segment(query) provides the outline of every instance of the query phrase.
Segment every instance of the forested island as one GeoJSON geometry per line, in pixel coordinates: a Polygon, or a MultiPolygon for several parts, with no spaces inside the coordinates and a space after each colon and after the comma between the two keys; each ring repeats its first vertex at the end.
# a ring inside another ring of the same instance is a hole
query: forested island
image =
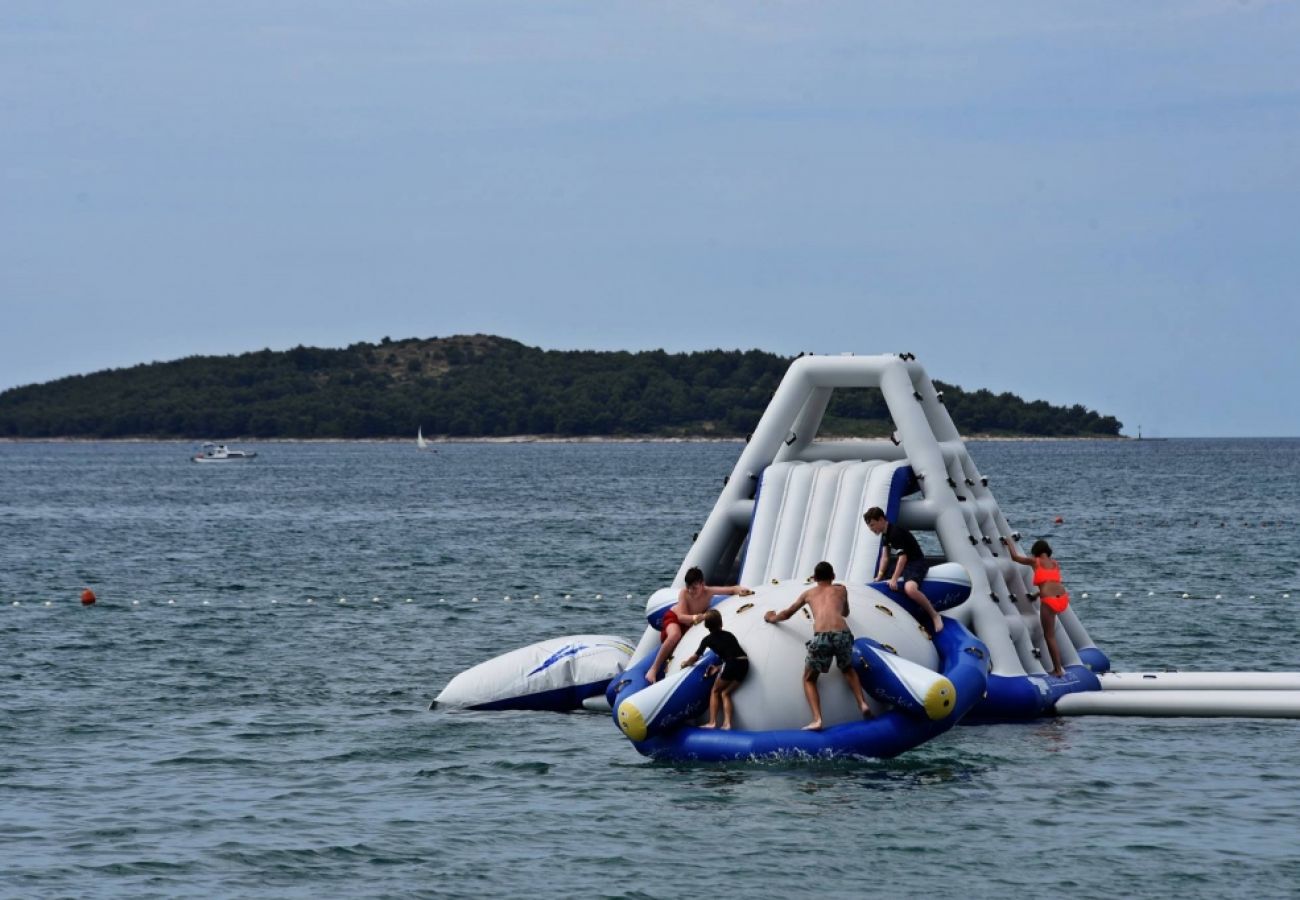
{"type": "MultiPolygon", "coordinates": [[[[358,343],[343,349],[298,347],[285,351],[264,350],[233,356],[198,356],[64,378],[0,392],[0,437],[25,438],[409,438],[421,427],[426,436],[462,438],[538,435],[558,436],[737,437],[751,432],[791,360],[765,351],[714,350],[686,353],[543,350],[501,337],[477,335],[358,343]]],[[[1079,405],[1064,407],[935,382],[958,428],[966,435],[1118,436],[1122,423],[1079,405]]],[[[885,436],[894,429],[879,390],[837,391],[822,431],[845,436],[885,436]]]]}

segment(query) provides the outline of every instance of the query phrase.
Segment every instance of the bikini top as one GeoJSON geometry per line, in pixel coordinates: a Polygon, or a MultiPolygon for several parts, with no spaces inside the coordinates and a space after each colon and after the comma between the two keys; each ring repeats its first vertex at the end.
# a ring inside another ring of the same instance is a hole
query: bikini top
{"type": "Polygon", "coordinates": [[[1061,572],[1058,563],[1055,568],[1044,568],[1036,559],[1034,567],[1033,585],[1038,586],[1050,582],[1061,582],[1061,572]]]}

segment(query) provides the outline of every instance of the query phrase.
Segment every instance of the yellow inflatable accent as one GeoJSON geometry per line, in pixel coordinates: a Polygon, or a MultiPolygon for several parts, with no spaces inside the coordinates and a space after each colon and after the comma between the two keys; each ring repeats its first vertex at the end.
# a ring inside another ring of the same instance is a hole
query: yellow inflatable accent
{"type": "Polygon", "coordinates": [[[618,722],[621,729],[631,740],[640,742],[647,737],[648,731],[646,722],[642,712],[629,699],[620,704],[618,711],[618,722]]]}
{"type": "Polygon", "coordinates": [[[955,687],[949,679],[941,676],[936,679],[927,690],[923,699],[923,705],[927,715],[932,720],[938,720],[943,719],[950,715],[954,709],[957,697],[955,687]]]}

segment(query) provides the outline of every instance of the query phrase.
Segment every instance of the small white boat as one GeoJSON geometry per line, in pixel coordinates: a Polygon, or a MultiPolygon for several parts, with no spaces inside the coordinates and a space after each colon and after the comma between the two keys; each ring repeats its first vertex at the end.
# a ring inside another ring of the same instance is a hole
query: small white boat
{"type": "Polygon", "coordinates": [[[429,442],[422,437],[422,426],[417,428],[417,448],[420,450],[427,450],[429,446],[429,442]]]}
{"type": "Polygon", "coordinates": [[[209,443],[203,443],[200,453],[192,457],[192,461],[198,463],[217,463],[246,461],[257,457],[257,452],[229,448],[223,444],[209,443]]]}

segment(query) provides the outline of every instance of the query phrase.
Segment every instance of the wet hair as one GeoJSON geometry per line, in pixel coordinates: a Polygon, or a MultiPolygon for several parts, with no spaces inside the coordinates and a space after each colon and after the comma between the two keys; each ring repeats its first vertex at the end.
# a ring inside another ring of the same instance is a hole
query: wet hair
{"type": "Polygon", "coordinates": [[[711,633],[722,629],[722,617],[720,612],[715,609],[709,609],[704,613],[703,620],[706,627],[711,633]]]}
{"type": "Polygon", "coordinates": [[[1046,540],[1039,539],[1031,546],[1031,555],[1036,556],[1044,554],[1051,558],[1052,554],[1052,549],[1046,540]]]}
{"type": "Polygon", "coordinates": [[[870,522],[886,518],[885,512],[879,506],[873,506],[864,512],[864,520],[870,522]]]}
{"type": "Polygon", "coordinates": [[[687,570],[684,577],[685,583],[688,587],[704,581],[704,576],[702,570],[698,567],[692,567],[687,570]]]}
{"type": "Polygon", "coordinates": [[[826,561],[821,561],[815,567],[813,575],[814,580],[819,582],[828,581],[833,581],[835,577],[835,573],[832,564],[826,561]]]}

